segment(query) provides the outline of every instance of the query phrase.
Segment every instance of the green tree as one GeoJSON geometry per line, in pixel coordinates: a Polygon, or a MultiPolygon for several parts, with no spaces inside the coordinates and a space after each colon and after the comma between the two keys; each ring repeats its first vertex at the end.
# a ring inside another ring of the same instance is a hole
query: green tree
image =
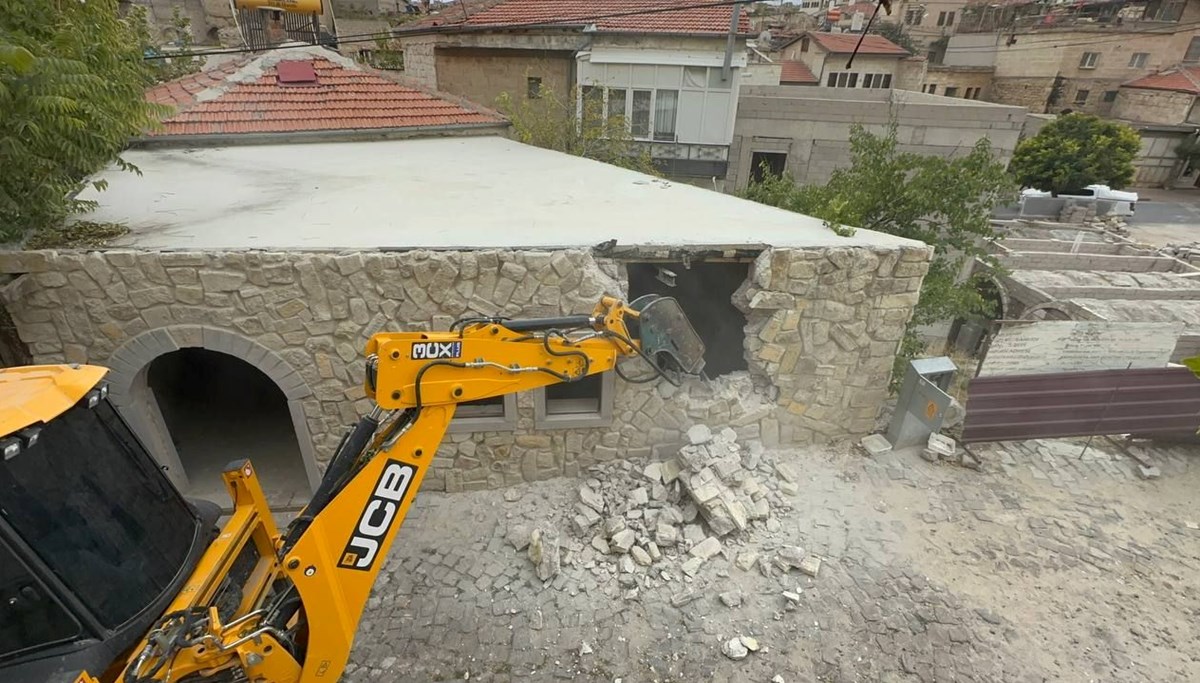
{"type": "Polygon", "coordinates": [[[117,158],[129,139],[157,121],[158,109],[144,101],[144,89],[153,76],[142,58],[138,28],[118,17],[116,0],[0,0],[0,156],[4,167],[0,177],[0,239],[16,240],[34,230],[57,225],[70,213],[89,208],[91,204],[74,198],[87,176],[117,158]]]}
{"type": "Polygon", "coordinates": [[[1140,138],[1137,132],[1128,125],[1081,113],[1073,113],[1060,116],[1040,130],[1035,136],[1022,141],[1016,148],[1010,167],[1020,185],[1058,193],[1071,190],[1077,190],[1094,183],[1106,184],[1114,188],[1121,188],[1130,182],[1134,175],[1133,161],[1140,149],[1140,138]]]}
{"type": "Polygon", "coordinates": [[[918,55],[922,52],[912,37],[907,31],[901,23],[890,21],[882,21],[883,17],[881,14],[876,20],[871,29],[871,33],[882,36],[914,55],[918,55]]]}
{"type": "Polygon", "coordinates": [[[173,80],[200,71],[203,65],[203,59],[191,55],[195,47],[190,18],[183,14],[179,6],[172,7],[172,19],[161,32],[163,40],[155,40],[146,7],[139,5],[130,8],[126,22],[137,32],[139,44],[144,54],[156,58],[145,60],[155,82],[163,82],[173,80]],[[174,54],[185,56],[170,56],[174,54]]]}
{"type": "MultiPolygon", "coordinates": [[[[987,247],[1000,237],[991,229],[991,212],[997,205],[1015,199],[1015,186],[986,139],[980,140],[967,155],[951,159],[904,152],[899,149],[896,124],[877,135],[857,125],[851,131],[851,165],[835,171],[826,186],[798,186],[790,177],[767,176],[764,181],[751,185],[743,195],[749,199],[820,218],[841,235],[852,232],[854,226],[918,240],[937,248],[897,358],[897,370],[924,349],[916,328],[948,319],[992,314],[988,301],[978,292],[980,274],[963,283],[958,278],[966,261],[977,258],[997,266],[987,247]]],[[[902,372],[893,372],[893,382],[902,377],[902,372]]]]}
{"type": "Polygon", "coordinates": [[[652,175],[659,175],[647,150],[635,142],[622,115],[607,116],[601,88],[590,89],[581,97],[579,88],[573,89],[566,98],[548,88],[540,88],[535,97],[515,98],[504,92],[498,100],[498,109],[510,119],[516,139],[527,144],[592,159],[652,175]]]}

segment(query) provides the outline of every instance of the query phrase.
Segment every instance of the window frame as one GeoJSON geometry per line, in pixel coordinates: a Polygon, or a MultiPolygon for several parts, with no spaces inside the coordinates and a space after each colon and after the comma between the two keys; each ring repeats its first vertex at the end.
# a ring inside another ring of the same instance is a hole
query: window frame
{"type": "Polygon", "coordinates": [[[1128,66],[1132,68],[1144,69],[1147,63],[1150,53],[1142,52],[1134,52],[1131,56],[1128,66]]]}
{"type": "Polygon", "coordinates": [[[918,25],[923,21],[925,12],[924,8],[920,7],[911,7],[906,9],[903,19],[905,25],[910,26],[914,26],[918,25]]]}
{"type": "Polygon", "coordinates": [[[526,79],[527,84],[526,93],[526,98],[531,100],[542,99],[542,93],[543,79],[538,76],[527,76],[526,79]]]}
{"type": "Polygon", "coordinates": [[[503,396],[502,415],[471,415],[469,409],[466,414],[461,414],[464,408],[470,409],[476,406],[459,406],[446,431],[451,434],[509,431],[515,431],[518,426],[518,409],[516,393],[510,393],[503,396]]]}
{"type": "MultiPolygon", "coordinates": [[[[17,568],[22,569],[39,591],[43,603],[60,611],[74,627],[74,631],[71,635],[30,645],[7,652],[0,652],[0,658],[11,661],[17,661],[28,655],[53,647],[74,642],[88,635],[80,618],[60,597],[57,591],[44,578],[35,571],[35,565],[22,556],[17,546],[27,547],[17,536],[15,531],[10,530],[5,522],[0,521],[0,558],[15,560],[17,568]]],[[[46,571],[52,575],[51,570],[46,571]]]]}
{"type": "Polygon", "coordinates": [[[944,97],[958,97],[959,86],[947,86],[944,90],[944,97]]]}
{"type": "Polygon", "coordinates": [[[1079,106],[1087,104],[1090,97],[1090,89],[1076,89],[1073,98],[1073,105],[1079,106]]]}
{"type": "Polygon", "coordinates": [[[955,19],[956,11],[943,11],[938,14],[937,27],[949,28],[953,27],[955,19]]]}
{"type": "Polygon", "coordinates": [[[583,413],[555,413],[548,411],[546,387],[533,389],[534,405],[534,430],[550,430],[599,427],[609,427],[613,422],[616,387],[615,372],[608,371],[600,374],[601,380],[601,389],[598,411],[583,413]]]}
{"type": "Polygon", "coordinates": [[[1115,102],[1118,96],[1119,92],[1118,90],[1109,90],[1103,92],[1102,98],[1102,102],[1106,103],[1110,103],[1115,102]]]}
{"type": "Polygon", "coordinates": [[[1100,58],[1100,52],[1095,52],[1086,51],[1081,54],[1078,69],[1096,69],[1100,58]]]}

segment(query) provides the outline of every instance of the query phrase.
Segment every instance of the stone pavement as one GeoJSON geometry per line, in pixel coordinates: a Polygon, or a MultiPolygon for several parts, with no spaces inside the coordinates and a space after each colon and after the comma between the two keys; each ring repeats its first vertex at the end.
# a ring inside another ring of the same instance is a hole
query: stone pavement
{"type": "Polygon", "coordinates": [[[983,681],[1200,680],[1200,632],[1194,615],[1200,614],[1200,513],[1193,508],[1200,471],[1189,448],[1146,449],[1163,474],[1157,480],[1140,480],[1111,445],[1096,439],[1085,458],[1071,459],[1084,442],[1049,441],[976,447],[984,472],[922,461],[915,452],[888,453],[870,460],[848,446],[773,453],[800,472],[798,492],[773,499],[770,519],[752,522],[749,531],[722,537],[723,548],[690,579],[678,570],[680,557],[665,556],[651,566],[618,573],[584,568],[567,537],[562,571],[548,582],[538,581],[533,564],[505,538],[514,527],[540,526],[567,534],[580,480],[562,479],[498,491],[420,495],[373,593],[344,681],[528,680],[633,681],[983,681]],[[786,545],[798,545],[823,560],[818,575],[738,568],[746,554],[773,555],[786,545]],[[755,638],[762,649],[736,661],[722,654],[722,643],[739,635],[755,638]]]}

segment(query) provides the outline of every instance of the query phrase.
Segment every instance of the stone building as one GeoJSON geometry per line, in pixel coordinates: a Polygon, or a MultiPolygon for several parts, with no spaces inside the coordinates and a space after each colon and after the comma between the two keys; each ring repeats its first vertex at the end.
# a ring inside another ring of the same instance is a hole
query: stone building
{"type": "Polygon", "coordinates": [[[653,453],[656,446],[675,443],[690,424],[727,426],[766,445],[823,441],[867,434],[884,399],[891,364],[931,255],[923,244],[862,230],[848,238],[836,236],[815,219],[491,136],[138,149],[125,156],[143,173],[103,172],[109,190],[83,197],[101,203],[89,220],[123,222],[132,231],[107,250],[0,253],[0,270],[10,278],[0,294],[36,363],[83,362],[109,366],[112,398],[176,480],[194,490],[232,456],[253,456],[273,495],[302,497],[349,422],[369,407],[362,388],[364,343],[375,331],[443,328],[462,315],[541,316],[589,311],[602,293],[630,297],[649,292],[675,294],[708,341],[710,378],[678,387],[623,384],[608,377],[464,408],[434,463],[426,486],[450,491],[494,487],[576,473],[596,461],[653,453]]]}
{"type": "Polygon", "coordinates": [[[917,89],[923,78],[924,59],[911,59],[908,51],[879,35],[866,35],[859,46],[859,35],[810,31],[798,36],[780,50],[781,61],[800,61],[811,71],[820,85],[839,88],[898,89],[917,89]],[[850,68],[846,65],[857,46],[858,51],[850,68]]]}
{"type": "Polygon", "coordinates": [[[1200,19],[1200,3],[1131,2],[1127,3],[1083,3],[1077,13],[1067,7],[1021,18],[1003,29],[990,32],[961,32],[949,38],[943,61],[946,66],[995,68],[988,99],[995,102],[1023,106],[1035,112],[1058,113],[1066,109],[1106,116],[1112,113],[1121,84],[1184,61],[1200,59],[1200,41],[1194,28],[1200,19]],[[1112,6],[1127,14],[1095,16],[1088,7],[1112,6]],[[1169,4],[1176,6],[1168,11],[1156,6],[1169,4]]]}
{"type": "Polygon", "coordinates": [[[570,104],[572,96],[580,107],[585,93],[600,100],[608,117],[623,116],[634,139],[643,145],[662,170],[672,177],[707,179],[724,175],[750,25],[744,13],[740,15],[735,43],[726,71],[726,50],[732,15],[731,7],[696,7],[685,4],[679,10],[653,11],[681,4],[673,0],[641,3],[634,9],[648,12],[633,15],[630,4],[621,0],[510,0],[467,7],[466,15],[453,9],[395,30],[396,41],[403,49],[406,75],[428,86],[464,97],[487,107],[495,107],[503,94],[520,104],[543,99],[552,108],[547,91],[570,104]]]}
{"type": "Polygon", "coordinates": [[[892,120],[896,121],[902,150],[923,154],[942,156],[967,153],[978,140],[986,138],[1002,162],[1007,163],[1022,132],[1027,114],[1023,108],[935,96],[904,90],[875,90],[785,86],[743,87],[725,192],[741,192],[759,172],[764,163],[775,173],[787,172],[801,184],[820,184],[826,182],[835,169],[849,165],[849,137],[852,126],[858,123],[879,131],[892,120]]]}

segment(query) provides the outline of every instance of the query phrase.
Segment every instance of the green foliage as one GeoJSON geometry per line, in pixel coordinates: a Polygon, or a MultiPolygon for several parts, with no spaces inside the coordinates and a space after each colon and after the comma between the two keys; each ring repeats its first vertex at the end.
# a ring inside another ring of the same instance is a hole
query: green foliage
{"type": "Polygon", "coordinates": [[[895,22],[882,20],[884,16],[882,12],[871,28],[871,33],[882,36],[914,55],[922,54],[922,50],[918,46],[915,41],[902,24],[895,22]]]}
{"type": "Polygon", "coordinates": [[[183,14],[179,6],[172,7],[172,20],[162,32],[165,42],[152,38],[153,31],[148,16],[147,10],[144,6],[136,5],[130,8],[126,23],[137,33],[139,45],[145,55],[162,55],[162,58],[147,60],[146,65],[150,69],[154,82],[163,82],[173,80],[200,71],[203,65],[203,59],[192,56],[173,57],[165,56],[174,53],[190,55],[195,48],[190,19],[183,14]]]}
{"type": "Polygon", "coordinates": [[[1189,137],[1176,148],[1176,154],[1182,160],[1190,162],[1194,165],[1200,163],[1200,138],[1194,137],[1189,137]]]}
{"type": "Polygon", "coordinates": [[[590,90],[587,96],[580,97],[579,88],[573,89],[566,98],[548,88],[542,87],[537,98],[515,98],[508,93],[503,93],[498,100],[498,109],[509,118],[517,141],[607,163],[652,175],[659,175],[646,148],[642,148],[633,140],[623,116],[607,116],[600,89],[590,90]]]}
{"type": "MultiPolygon", "coordinates": [[[[1015,188],[1005,169],[995,157],[986,139],[979,141],[967,155],[950,159],[901,152],[894,123],[879,135],[855,125],[851,134],[851,166],[835,171],[826,186],[798,186],[790,177],[769,177],[745,190],[745,198],[820,218],[832,226],[855,226],[917,240],[936,247],[934,259],[922,284],[921,295],[897,357],[897,369],[924,349],[915,328],[943,320],[993,313],[975,281],[958,282],[958,276],[967,260],[978,258],[994,266],[995,262],[987,248],[1000,237],[991,228],[991,213],[995,206],[1015,199],[1015,188]]],[[[894,374],[893,380],[902,379],[902,372],[894,374]]]]}
{"type": "Polygon", "coordinates": [[[1082,188],[1093,183],[1105,184],[1117,189],[1123,187],[1133,179],[1134,173],[1133,161],[1139,151],[1141,143],[1138,133],[1128,125],[1081,113],[1072,113],[1060,116],[1040,130],[1037,135],[1018,144],[1010,168],[1020,185],[1058,193],[1082,188]]]}
{"type": "Polygon", "coordinates": [[[0,156],[4,167],[0,177],[0,240],[16,240],[38,228],[56,225],[68,214],[91,207],[74,196],[87,176],[117,158],[129,139],[157,121],[157,108],[144,102],[144,89],[153,77],[142,57],[138,28],[118,17],[116,0],[0,0],[0,156]]]}
{"type": "Polygon", "coordinates": [[[128,227],[117,223],[102,223],[80,220],[68,224],[45,228],[36,232],[27,239],[24,246],[28,249],[86,248],[105,247],[111,240],[129,233],[128,227]]]}
{"type": "Polygon", "coordinates": [[[370,52],[369,56],[362,60],[372,67],[383,70],[404,70],[404,55],[403,50],[394,48],[389,38],[381,36],[375,40],[376,47],[370,52]]]}

